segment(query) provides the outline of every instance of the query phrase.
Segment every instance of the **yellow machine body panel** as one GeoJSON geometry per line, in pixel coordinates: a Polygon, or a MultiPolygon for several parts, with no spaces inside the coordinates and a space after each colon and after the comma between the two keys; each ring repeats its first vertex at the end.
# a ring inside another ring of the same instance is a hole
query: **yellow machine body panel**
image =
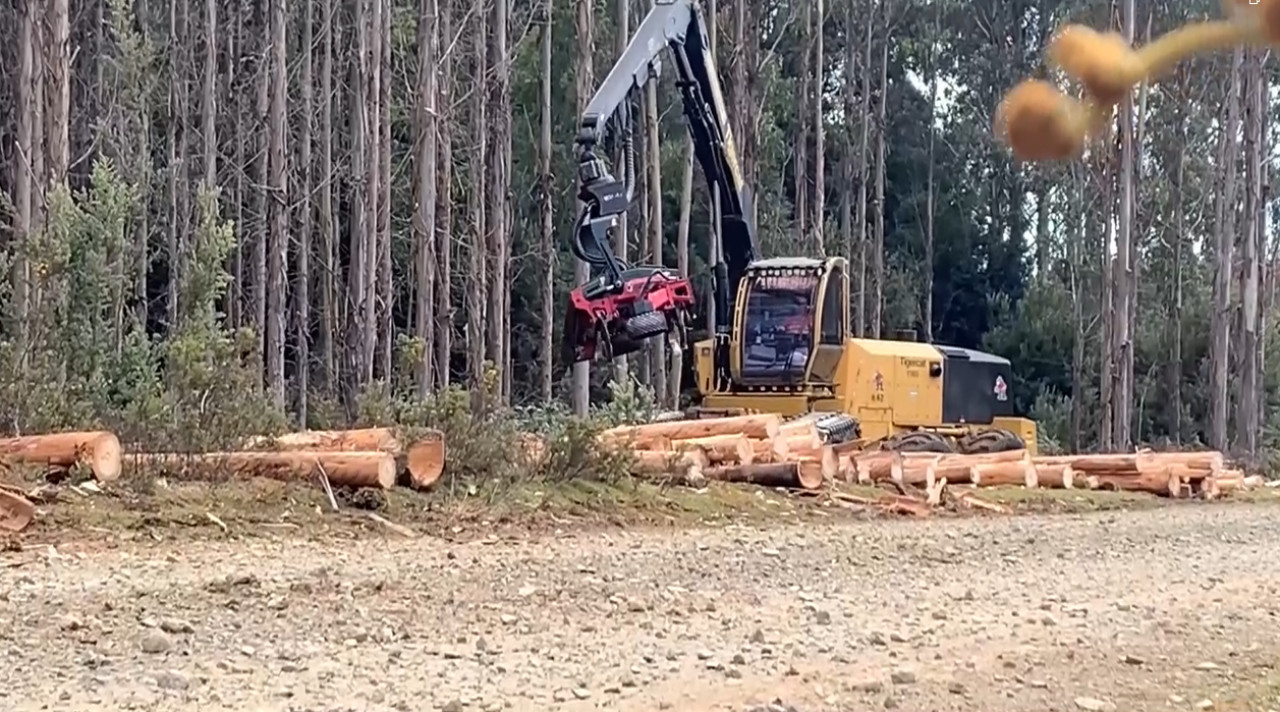
{"type": "Polygon", "coordinates": [[[905,426],[928,426],[942,423],[942,375],[943,357],[934,347],[922,343],[854,338],[846,341],[845,360],[847,378],[841,389],[848,413],[860,414],[863,409],[876,412],[891,411],[891,422],[905,426]]]}

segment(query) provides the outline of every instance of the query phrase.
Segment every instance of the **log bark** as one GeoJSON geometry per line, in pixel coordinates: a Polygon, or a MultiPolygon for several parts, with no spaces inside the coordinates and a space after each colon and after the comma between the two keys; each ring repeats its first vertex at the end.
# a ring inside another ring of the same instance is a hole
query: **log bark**
{"type": "Polygon", "coordinates": [[[1114,475],[1136,475],[1140,473],[1164,471],[1175,465],[1187,468],[1189,470],[1209,474],[1222,470],[1224,459],[1222,453],[1217,451],[1181,452],[1158,452],[1144,451],[1139,453],[1077,455],[1037,457],[1034,462],[1038,465],[1049,464],[1068,464],[1076,471],[1087,474],[1114,475]]]}
{"type": "Polygon", "coordinates": [[[0,488],[0,530],[19,532],[26,528],[35,517],[35,505],[22,495],[0,488]]]}
{"type": "Polygon", "coordinates": [[[1038,473],[1036,467],[1028,460],[1019,461],[994,462],[971,465],[969,475],[969,481],[972,485],[983,487],[1006,486],[1015,486],[1019,485],[1035,489],[1038,485],[1038,473]]]}
{"type": "Polygon", "coordinates": [[[446,460],[446,444],[443,432],[433,429],[427,431],[412,442],[406,451],[405,462],[410,486],[419,490],[428,489],[440,479],[444,472],[446,460]]]}
{"type": "Polygon", "coordinates": [[[746,483],[772,487],[782,487],[800,489],[816,489],[821,486],[824,478],[820,463],[812,462],[797,462],[714,467],[707,469],[704,473],[707,478],[727,482],[746,483]]]}
{"type": "Polygon", "coordinates": [[[383,452],[276,451],[272,452],[219,452],[196,454],[174,453],[149,453],[129,454],[127,461],[134,470],[161,469],[172,474],[200,479],[245,478],[260,477],[285,481],[306,481],[314,479],[323,472],[331,484],[336,486],[390,488],[395,485],[397,469],[394,455],[383,452]]]}
{"type": "Polygon", "coordinates": [[[98,481],[108,482],[118,479],[121,472],[121,447],[118,439],[113,433],[105,431],[86,431],[82,432],[68,432],[0,439],[0,463],[4,462],[36,464],[51,468],[66,469],[78,465],[86,466],[98,481]]]}
{"type": "Polygon", "coordinates": [[[825,445],[816,430],[811,428],[807,431],[797,432],[790,434],[780,434],[777,439],[782,442],[791,456],[814,456],[825,445]]]}
{"type": "Polygon", "coordinates": [[[675,481],[687,486],[700,487],[707,481],[703,471],[706,464],[705,455],[699,451],[688,451],[681,453],[675,453],[668,451],[642,451],[635,451],[635,462],[632,468],[632,475],[640,478],[663,481],[675,481]]]}
{"type": "Polygon", "coordinates": [[[900,482],[902,475],[903,459],[900,453],[889,451],[878,451],[859,456],[854,458],[854,464],[856,469],[858,482],[864,484],[876,482],[896,480],[900,482]]]}
{"type": "Polygon", "coordinates": [[[643,447],[646,442],[663,439],[672,441],[719,435],[741,435],[751,438],[769,438],[777,436],[781,425],[781,417],[772,414],[719,418],[682,420],[612,428],[603,432],[602,437],[611,440],[626,440],[643,447]]]}
{"type": "Polygon", "coordinates": [[[249,439],[244,446],[246,450],[304,451],[308,450],[331,451],[382,451],[397,455],[403,451],[402,445],[392,429],[383,427],[330,431],[306,431],[290,433],[277,436],[260,436],[249,439]]]}
{"type": "Polygon", "coordinates": [[[677,452],[701,451],[712,465],[752,464],[754,453],[751,442],[746,436],[739,434],[725,434],[671,441],[671,449],[677,452]]]}

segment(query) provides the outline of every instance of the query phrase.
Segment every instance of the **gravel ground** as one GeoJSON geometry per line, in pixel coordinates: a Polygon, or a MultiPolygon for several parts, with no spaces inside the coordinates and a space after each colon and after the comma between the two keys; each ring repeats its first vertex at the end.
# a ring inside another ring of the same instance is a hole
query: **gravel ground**
{"type": "Polygon", "coordinates": [[[0,554],[0,710],[448,710],[452,712],[608,708],[620,710],[1033,710],[1280,709],[1272,666],[1280,660],[1280,533],[1274,505],[1181,505],[1144,512],[846,523],[821,526],[563,534],[556,538],[450,544],[441,540],[256,538],[240,541],[118,543],[0,554]]]}

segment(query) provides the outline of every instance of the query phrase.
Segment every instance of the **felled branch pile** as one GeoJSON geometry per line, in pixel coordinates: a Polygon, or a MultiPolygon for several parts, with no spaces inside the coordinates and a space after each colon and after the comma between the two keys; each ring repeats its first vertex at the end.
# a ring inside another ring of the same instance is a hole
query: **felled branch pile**
{"type": "Polygon", "coordinates": [[[839,476],[839,459],[834,446],[826,443],[821,426],[826,422],[820,417],[809,417],[785,423],[782,416],[767,414],[699,419],[672,420],[633,426],[623,426],[604,431],[600,436],[601,444],[634,452],[636,463],[634,475],[663,479],[673,479],[696,485],[707,479],[801,489],[815,489],[839,476]]]}

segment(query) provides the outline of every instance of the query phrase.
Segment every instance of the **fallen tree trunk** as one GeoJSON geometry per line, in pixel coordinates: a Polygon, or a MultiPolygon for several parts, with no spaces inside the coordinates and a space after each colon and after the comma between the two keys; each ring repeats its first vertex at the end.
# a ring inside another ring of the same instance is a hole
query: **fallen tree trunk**
{"type": "Polygon", "coordinates": [[[289,433],[276,436],[259,436],[248,439],[244,446],[246,450],[314,451],[381,451],[399,455],[402,451],[402,444],[392,429],[384,427],[374,427],[358,429],[323,431],[305,431],[289,433]]]}
{"type": "Polygon", "coordinates": [[[627,442],[644,449],[666,449],[652,446],[655,441],[673,441],[721,435],[740,435],[752,438],[768,438],[776,436],[781,423],[781,417],[773,414],[763,414],[721,418],[684,420],[615,427],[600,433],[603,440],[614,442],[627,442]]]}
{"type": "Polygon", "coordinates": [[[159,468],[177,475],[203,479],[218,479],[229,475],[238,478],[260,477],[285,481],[310,480],[323,473],[332,485],[389,489],[395,485],[397,469],[395,457],[388,453],[377,452],[273,451],[259,452],[243,451],[194,454],[169,453],[133,454],[128,456],[129,464],[138,469],[159,468]]]}
{"type": "Polygon", "coordinates": [[[35,464],[64,471],[78,465],[88,467],[96,480],[105,482],[118,479],[121,472],[122,453],[119,441],[113,433],[105,431],[86,431],[82,432],[67,432],[0,439],[0,462],[35,464]]]}
{"type": "Polygon", "coordinates": [[[749,442],[752,449],[752,463],[764,464],[787,461],[789,454],[789,448],[786,441],[780,438],[769,438],[765,439],[751,439],[749,442]]]}
{"type": "Polygon", "coordinates": [[[424,490],[434,485],[443,475],[446,462],[446,445],[443,433],[439,430],[429,429],[414,439],[407,450],[405,457],[405,466],[408,473],[410,486],[415,489],[424,490]]]}
{"type": "Polygon", "coordinates": [[[1069,464],[1073,470],[1087,475],[1134,476],[1145,473],[1172,474],[1181,477],[1189,475],[1192,479],[1200,479],[1223,469],[1223,455],[1216,451],[1178,452],[1160,452],[1144,451],[1137,453],[1102,454],[1089,454],[1058,456],[1044,456],[1035,458],[1035,464],[1069,464]]]}
{"type": "Polygon", "coordinates": [[[692,450],[701,451],[711,465],[732,464],[751,464],[754,452],[750,441],[746,436],[739,434],[726,434],[671,441],[671,448],[676,452],[684,452],[692,450]]]}
{"type": "Polygon", "coordinates": [[[19,532],[26,528],[35,517],[35,505],[23,495],[0,488],[0,530],[19,532]]]}
{"type": "Polygon", "coordinates": [[[706,470],[704,474],[707,478],[727,482],[756,484],[763,486],[799,489],[816,489],[822,486],[824,475],[821,462],[792,461],[780,463],[713,467],[706,470]]]}
{"type": "Polygon", "coordinates": [[[854,464],[857,474],[857,481],[862,484],[886,481],[901,481],[903,463],[903,459],[900,453],[889,451],[876,451],[854,457],[854,464]]]}
{"type": "Polygon", "coordinates": [[[676,453],[668,451],[642,451],[634,451],[635,460],[631,475],[645,479],[667,481],[675,481],[688,486],[700,487],[705,484],[704,468],[706,465],[705,454],[697,450],[676,453]]]}

